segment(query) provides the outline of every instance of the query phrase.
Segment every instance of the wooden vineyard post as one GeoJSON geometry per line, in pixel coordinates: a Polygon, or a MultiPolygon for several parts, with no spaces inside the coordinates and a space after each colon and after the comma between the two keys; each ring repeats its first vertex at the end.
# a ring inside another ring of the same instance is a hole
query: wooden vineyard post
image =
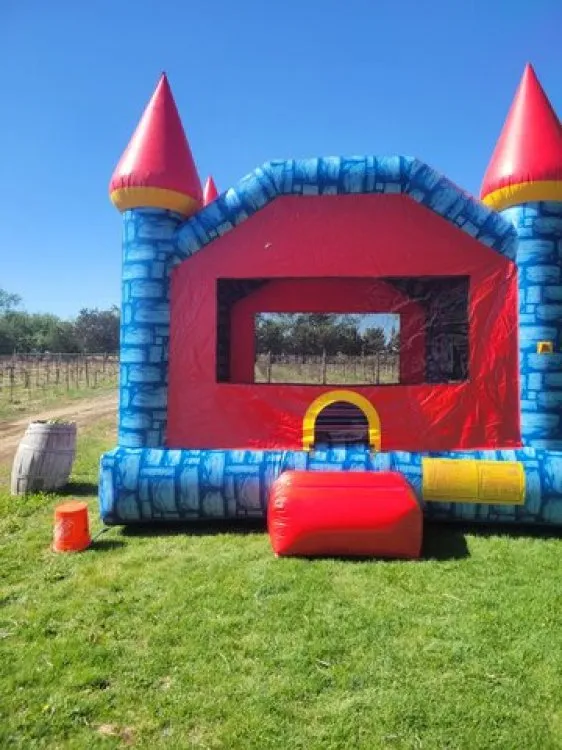
{"type": "Polygon", "coordinates": [[[9,393],[10,403],[13,403],[14,399],[14,390],[15,382],[14,365],[10,365],[8,369],[9,369],[9,393]]]}
{"type": "Polygon", "coordinates": [[[324,348],[322,352],[322,356],[321,367],[322,367],[321,374],[321,380],[322,384],[326,384],[327,380],[327,362],[326,349],[324,348]]]}
{"type": "Polygon", "coordinates": [[[271,383],[272,361],[272,355],[270,350],[267,354],[266,375],[266,381],[267,383],[271,383]]]}

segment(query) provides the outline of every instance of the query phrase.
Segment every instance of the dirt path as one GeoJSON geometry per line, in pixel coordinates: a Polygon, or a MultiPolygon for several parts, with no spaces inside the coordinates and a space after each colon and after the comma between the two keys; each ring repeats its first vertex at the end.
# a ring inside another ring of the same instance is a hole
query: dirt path
{"type": "Polygon", "coordinates": [[[18,444],[22,437],[28,424],[34,420],[41,420],[69,418],[77,423],[78,428],[86,426],[103,418],[112,416],[116,418],[117,414],[117,393],[112,395],[80,400],[77,400],[73,403],[63,407],[54,407],[45,411],[17,419],[0,422],[0,461],[5,462],[12,459],[18,444]]]}

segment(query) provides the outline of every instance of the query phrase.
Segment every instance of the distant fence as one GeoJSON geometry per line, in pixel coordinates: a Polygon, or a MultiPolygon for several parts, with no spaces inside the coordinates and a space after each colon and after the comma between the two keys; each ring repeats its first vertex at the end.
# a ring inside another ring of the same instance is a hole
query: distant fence
{"type": "Polygon", "coordinates": [[[0,355],[0,404],[15,403],[27,400],[32,400],[41,394],[45,395],[69,392],[75,390],[90,389],[117,384],[119,364],[118,354],[50,354],[28,354],[0,355]]]}
{"type": "Polygon", "coordinates": [[[399,383],[399,354],[382,352],[371,355],[357,356],[335,355],[276,355],[269,353],[258,354],[256,358],[254,377],[256,383],[328,384],[340,385],[381,384],[399,383]]]}

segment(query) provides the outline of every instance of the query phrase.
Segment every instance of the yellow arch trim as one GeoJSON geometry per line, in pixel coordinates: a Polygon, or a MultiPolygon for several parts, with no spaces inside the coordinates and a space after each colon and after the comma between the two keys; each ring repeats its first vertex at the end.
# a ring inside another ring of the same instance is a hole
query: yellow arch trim
{"type": "Polygon", "coordinates": [[[367,419],[368,423],[369,441],[371,448],[377,451],[381,451],[381,425],[379,416],[373,405],[363,396],[353,391],[347,390],[334,390],[323,394],[314,400],[308,408],[303,420],[303,449],[308,451],[313,447],[316,419],[322,410],[333,403],[343,401],[353,404],[361,410],[367,419]]]}
{"type": "Polygon", "coordinates": [[[201,204],[193,198],[174,190],[144,186],[117,188],[110,193],[110,199],[120,212],[139,207],[161,208],[176,212],[188,217],[200,210],[201,204]]]}
{"type": "Polygon", "coordinates": [[[550,201],[562,201],[562,181],[549,181],[525,182],[507,186],[495,190],[482,198],[482,201],[489,207],[497,211],[500,211],[511,206],[527,202],[550,201]]]}

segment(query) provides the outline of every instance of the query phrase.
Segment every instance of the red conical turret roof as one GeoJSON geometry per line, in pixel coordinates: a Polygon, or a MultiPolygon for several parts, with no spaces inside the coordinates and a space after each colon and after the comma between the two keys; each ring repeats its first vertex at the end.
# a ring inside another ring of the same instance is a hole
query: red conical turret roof
{"type": "Polygon", "coordinates": [[[147,106],[137,127],[115,170],[109,186],[111,199],[120,211],[141,206],[165,208],[188,216],[196,212],[202,205],[202,192],[200,180],[166,75],[162,74],[155,91],[147,106]]]}
{"type": "Polygon", "coordinates": [[[206,206],[217,198],[219,194],[215,183],[212,176],[209,176],[205,184],[203,192],[203,205],[206,206]]]}
{"type": "Polygon", "coordinates": [[[539,81],[532,66],[528,64],[525,70],[484,178],[481,190],[481,199],[492,208],[500,210],[519,203],[548,200],[562,201],[562,126],[539,81]]]}

